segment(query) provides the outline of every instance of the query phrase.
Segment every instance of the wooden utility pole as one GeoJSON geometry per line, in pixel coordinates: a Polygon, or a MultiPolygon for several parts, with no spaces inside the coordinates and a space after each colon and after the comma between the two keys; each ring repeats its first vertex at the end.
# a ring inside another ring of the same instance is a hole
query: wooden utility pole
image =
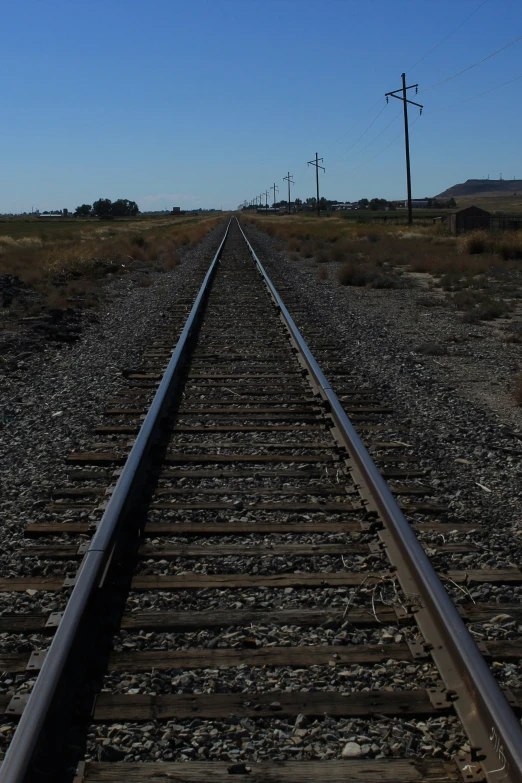
{"type": "Polygon", "coordinates": [[[275,208],[276,198],[276,190],[278,193],[279,189],[276,184],[275,182],[270,190],[273,190],[273,200],[274,206],[275,208]]]}
{"type": "Polygon", "coordinates": [[[289,171],[287,175],[287,176],[283,178],[283,181],[287,180],[288,182],[288,212],[290,215],[291,209],[290,188],[291,184],[295,184],[293,180],[292,179],[293,174],[292,176],[289,171]]]}
{"type": "Polygon", "coordinates": [[[406,157],[407,188],[408,210],[408,225],[412,225],[412,206],[411,183],[409,140],[408,113],[407,107],[408,103],[416,106],[420,108],[420,113],[422,114],[423,105],[414,102],[407,99],[407,90],[411,89],[415,89],[417,95],[418,90],[418,84],[406,87],[406,75],[402,72],[402,88],[386,94],[385,95],[387,103],[389,96],[399,99],[403,102],[404,118],[405,149],[406,157]],[[397,95],[400,91],[403,95],[397,95]]]}
{"type": "Polygon", "coordinates": [[[308,165],[313,165],[316,169],[316,187],[317,209],[317,215],[320,216],[319,191],[319,171],[320,167],[325,173],[325,168],[319,165],[319,161],[323,162],[323,158],[318,158],[318,154],[316,151],[315,161],[313,160],[308,162],[308,165]]]}

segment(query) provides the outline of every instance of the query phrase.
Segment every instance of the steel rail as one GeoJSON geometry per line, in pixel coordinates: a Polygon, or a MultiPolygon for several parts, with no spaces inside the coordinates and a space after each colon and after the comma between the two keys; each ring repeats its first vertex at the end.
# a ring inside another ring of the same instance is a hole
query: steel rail
{"type": "Polygon", "coordinates": [[[507,699],[492,674],[484,658],[375,464],[356,432],[331,386],[323,373],[238,222],[239,227],[254,261],[265,282],[302,362],[325,403],[334,423],[337,437],[345,445],[356,473],[369,492],[371,506],[376,511],[385,527],[381,537],[405,594],[418,598],[413,609],[415,618],[447,689],[446,694],[453,705],[470,740],[472,751],[471,757],[457,760],[466,780],[479,780],[482,772],[490,783],[522,783],[522,729],[507,699]]]}
{"type": "Polygon", "coordinates": [[[139,476],[154,444],[158,427],[171,402],[182,369],[186,361],[187,347],[197,325],[229,231],[231,221],[229,221],[223,238],[205,277],[156,393],[120,475],[88,550],[82,561],[76,582],[61,620],[6,754],[0,772],[0,783],[21,783],[25,781],[56,692],[72,649],[88,604],[101,580],[110,557],[116,534],[129,507],[129,499],[134,493],[139,476]]]}

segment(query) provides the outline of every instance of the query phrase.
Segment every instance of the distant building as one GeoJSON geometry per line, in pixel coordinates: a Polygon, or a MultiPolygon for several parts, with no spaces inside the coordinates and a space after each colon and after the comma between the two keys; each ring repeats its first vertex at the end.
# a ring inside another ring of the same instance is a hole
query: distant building
{"type": "Polygon", "coordinates": [[[491,213],[476,206],[470,206],[465,208],[454,210],[446,217],[446,226],[453,235],[457,235],[466,231],[478,229],[489,229],[491,222],[491,213]]]}
{"type": "Polygon", "coordinates": [[[352,210],[357,208],[357,204],[349,202],[339,202],[341,203],[336,203],[331,205],[331,210],[335,211],[348,210],[352,210]]]}
{"type": "Polygon", "coordinates": [[[179,207],[173,207],[172,209],[172,213],[181,213],[181,208],[179,207]]]}

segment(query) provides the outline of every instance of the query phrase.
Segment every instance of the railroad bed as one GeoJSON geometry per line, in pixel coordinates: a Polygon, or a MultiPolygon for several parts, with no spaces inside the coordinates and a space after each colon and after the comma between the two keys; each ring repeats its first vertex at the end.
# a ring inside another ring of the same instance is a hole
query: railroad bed
{"type": "Polygon", "coordinates": [[[125,374],[119,394],[111,399],[89,447],[68,455],[69,479],[28,527],[21,574],[0,580],[0,591],[17,593],[17,615],[0,615],[2,637],[0,703],[5,718],[0,734],[8,750],[0,781],[186,781],[231,780],[339,783],[343,781],[522,781],[522,736],[516,715],[521,709],[522,691],[501,692],[489,670],[495,663],[520,660],[520,638],[490,640],[479,650],[465,626],[492,623],[501,611],[521,622],[521,606],[466,602],[457,610],[448,595],[466,595],[470,583],[522,585],[520,568],[485,568],[473,540],[474,525],[449,522],[407,440],[407,428],[369,385],[354,385],[349,357],[341,356],[318,322],[306,330],[313,351],[321,355],[322,372],[233,218],[196,302],[174,305],[171,322],[137,367],[125,374]]]}

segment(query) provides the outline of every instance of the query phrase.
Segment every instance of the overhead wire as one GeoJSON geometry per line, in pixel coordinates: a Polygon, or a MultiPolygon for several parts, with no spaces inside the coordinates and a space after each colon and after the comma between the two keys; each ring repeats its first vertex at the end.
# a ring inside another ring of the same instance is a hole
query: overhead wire
{"type": "MultiPolygon", "coordinates": [[[[373,161],[377,157],[381,154],[400,138],[404,135],[404,129],[391,141],[371,158],[365,161],[350,169],[351,172],[373,161]]],[[[409,129],[419,120],[420,116],[419,114],[409,125],[409,129]]]]}
{"type": "Polygon", "coordinates": [[[372,121],[367,127],[360,135],[352,144],[351,146],[340,155],[331,162],[333,163],[338,160],[343,157],[350,152],[365,135],[375,123],[380,116],[386,108],[386,104],[385,103],[381,109],[372,121]]]}
{"type": "MultiPolygon", "coordinates": [[[[463,69],[419,91],[426,92],[431,90],[456,78],[501,53],[522,40],[521,34],[498,49],[463,69]]],[[[450,109],[480,97],[521,79],[522,75],[520,75],[475,95],[457,102],[453,104],[428,111],[427,115],[450,109]]],[[[490,0],[484,0],[466,18],[407,70],[412,70],[438,48],[484,6],[490,0]]],[[[343,152],[339,157],[334,159],[333,163],[348,154],[366,134],[384,111],[385,105],[348,149],[343,152]]],[[[353,167],[350,172],[369,164],[405,134],[402,130],[396,137],[369,159],[353,167]]],[[[397,115],[367,144],[358,151],[361,152],[373,144],[398,118],[403,112],[399,111],[397,115]]],[[[335,141],[331,142],[328,146],[335,144],[344,138],[362,121],[360,117],[344,134],[335,141]]],[[[377,106],[378,100],[368,110],[367,115],[377,106]]],[[[420,115],[409,124],[409,128],[418,121],[420,115]]]]}
{"type": "MultiPolygon", "coordinates": [[[[374,143],[402,114],[404,110],[400,109],[399,111],[387,125],[367,144],[358,151],[358,154],[362,152],[374,143]]],[[[362,163],[358,165],[363,165],[362,163]]]]}
{"type": "MultiPolygon", "coordinates": [[[[509,42],[499,49],[457,73],[428,87],[423,90],[418,91],[423,92],[433,89],[437,86],[451,80],[493,57],[510,47],[522,39],[522,35],[509,42]]],[[[482,96],[521,79],[522,75],[516,77],[475,95],[457,102],[456,103],[427,112],[428,115],[453,108],[482,96]]],[[[404,130],[371,158],[353,167],[349,171],[353,171],[369,163],[381,154],[400,138],[404,135],[404,130]]],[[[402,112],[400,111],[386,127],[368,144],[359,151],[361,152],[373,143],[398,117],[402,112]]],[[[446,38],[450,36],[455,31],[489,0],[485,0],[481,5],[456,28],[446,38]]],[[[420,118],[420,114],[409,126],[410,127],[420,118]]],[[[434,50],[432,48],[425,57],[434,50]]],[[[433,48],[438,48],[439,44],[433,48]]]]}
{"type": "Polygon", "coordinates": [[[361,152],[366,149],[374,143],[403,113],[402,108],[385,127],[367,144],[358,151],[361,152]]]}
{"type": "Polygon", "coordinates": [[[483,0],[483,2],[470,14],[456,27],[449,33],[437,44],[424,55],[414,64],[407,69],[410,71],[414,68],[440,46],[459,29],[476,13],[490,0],[483,0]]]}
{"type": "Polygon", "coordinates": [[[366,115],[371,113],[376,106],[380,103],[380,99],[376,99],[378,100],[370,107],[366,113],[358,118],[352,126],[339,137],[335,140],[327,145],[327,147],[333,146],[339,142],[343,139],[358,125],[359,125],[362,120],[366,115]]]}
{"type": "Polygon", "coordinates": [[[477,98],[492,92],[502,87],[522,79],[522,75],[519,76],[504,82],[489,89],[482,92],[459,101],[453,104],[447,106],[436,108],[425,113],[431,116],[431,114],[450,109],[473,100],[477,98]]]}
{"type": "Polygon", "coordinates": [[[476,67],[491,58],[504,51],[518,42],[522,39],[522,34],[497,50],[478,61],[456,73],[419,91],[420,92],[425,92],[433,89],[459,76],[476,67]]]}

